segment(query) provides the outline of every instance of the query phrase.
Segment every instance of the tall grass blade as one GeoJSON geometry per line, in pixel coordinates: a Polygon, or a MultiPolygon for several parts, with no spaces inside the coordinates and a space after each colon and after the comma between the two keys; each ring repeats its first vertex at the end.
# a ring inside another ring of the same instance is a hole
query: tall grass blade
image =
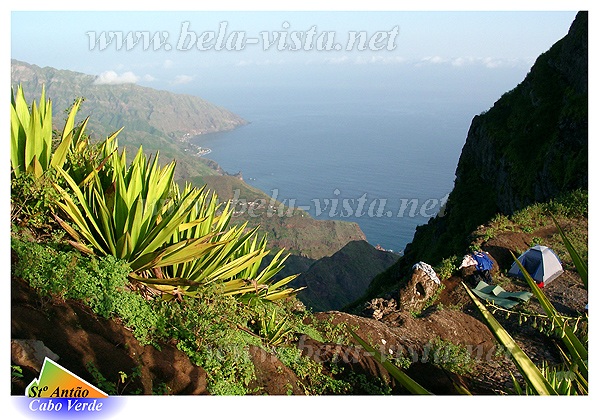
{"type": "Polygon", "coordinates": [[[586,289],[588,288],[588,269],[587,265],[580,255],[576,250],[555,218],[553,214],[549,214],[558,230],[563,242],[569,253],[578,273],[579,274],[586,289]]]}
{"type": "Polygon", "coordinates": [[[376,350],[349,328],[347,327],[348,331],[359,344],[370,354],[403,386],[414,395],[432,395],[432,394],[402,371],[383,356],[376,350]]]}
{"type": "Polygon", "coordinates": [[[463,286],[490,328],[490,330],[498,340],[509,352],[516,365],[526,380],[536,391],[540,395],[558,395],[555,390],[541,372],[526,354],[522,350],[508,333],[464,283],[462,283],[463,286]]]}

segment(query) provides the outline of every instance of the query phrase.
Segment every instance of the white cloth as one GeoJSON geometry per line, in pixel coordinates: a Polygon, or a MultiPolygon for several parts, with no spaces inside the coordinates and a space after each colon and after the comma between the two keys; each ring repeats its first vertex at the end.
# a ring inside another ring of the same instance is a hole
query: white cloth
{"type": "Polygon", "coordinates": [[[429,264],[423,262],[419,262],[412,266],[413,270],[418,269],[419,269],[425,272],[430,278],[432,280],[437,284],[441,283],[437,275],[434,270],[429,264]]]}
{"type": "Polygon", "coordinates": [[[470,266],[477,265],[477,261],[475,260],[471,254],[466,254],[468,255],[465,255],[460,266],[459,265],[459,269],[470,266]]]}

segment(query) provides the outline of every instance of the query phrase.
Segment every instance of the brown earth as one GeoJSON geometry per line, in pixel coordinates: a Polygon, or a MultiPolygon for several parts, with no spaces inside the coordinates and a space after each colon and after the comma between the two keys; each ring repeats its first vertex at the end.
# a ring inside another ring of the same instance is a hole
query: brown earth
{"type": "MultiPolygon", "coordinates": [[[[510,359],[501,353],[493,336],[481,321],[462,285],[472,283],[470,272],[465,271],[443,281],[444,287],[436,304],[416,317],[408,311],[398,310],[394,297],[380,298],[382,310],[377,319],[340,312],[324,312],[316,314],[316,319],[346,324],[381,352],[399,361],[408,359],[413,362],[406,373],[431,392],[441,395],[458,394],[460,386],[480,395],[508,393],[512,387],[511,373],[518,379],[519,373],[510,359]],[[436,355],[432,344],[437,338],[469,350],[475,363],[471,373],[454,374],[432,363],[436,355]]],[[[13,277],[11,292],[11,337],[16,340],[40,340],[50,353],[58,355],[60,364],[93,384],[95,380],[88,370],[91,363],[106,378],[118,378],[121,372],[127,374],[127,381],[117,384],[117,393],[139,392],[143,394],[163,393],[196,395],[207,394],[206,371],[194,364],[172,343],[162,344],[160,349],[139,343],[128,329],[117,320],[109,320],[98,317],[82,304],[75,301],[60,302],[41,297],[22,280],[13,277]]],[[[390,376],[386,370],[359,346],[317,342],[306,336],[300,336],[297,344],[303,354],[323,364],[326,373],[330,370],[333,362],[344,368],[342,373],[330,374],[341,379],[350,372],[376,378],[388,384],[395,395],[407,393],[390,376]]],[[[252,393],[273,395],[304,394],[301,380],[274,355],[256,347],[250,347],[249,352],[255,366],[256,379],[248,385],[252,393]]],[[[560,353],[554,339],[534,328],[531,321],[521,322],[516,312],[506,318],[497,314],[498,319],[535,363],[546,361],[551,364],[560,362],[560,353]]],[[[556,234],[552,228],[530,234],[505,232],[482,245],[498,263],[499,270],[494,271],[494,276],[506,290],[527,290],[526,284],[518,280],[503,280],[502,274],[510,265],[507,254],[525,249],[533,236],[544,239],[556,234]]],[[[565,267],[566,271],[543,290],[558,310],[569,317],[584,314],[588,294],[573,268],[565,267]]],[[[11,390],[14,395],[23,395],[24,389],[39,373],[40,360],[33,362],[24,357],[24,347],[35,342],[14,341],[11,363],[22,365],[24,378],[13,380],[11,390]]],[[[540,305],[532,298],[526,305],[527,312],[542,313],[540,305]]],[[[361,394],[369,391],[357,382],[351,392],[361,394]]]]}

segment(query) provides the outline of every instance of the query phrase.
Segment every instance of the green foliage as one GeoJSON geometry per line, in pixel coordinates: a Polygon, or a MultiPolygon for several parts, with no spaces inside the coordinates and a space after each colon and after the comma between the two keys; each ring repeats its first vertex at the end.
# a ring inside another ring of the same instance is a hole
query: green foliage
{"type": "Polygon", "coordinates": [[[49,215],[55,207],[55,202],[60,198],[52,186],[51,177],[45,176],[53,172],[47,171],[44,176],[37,178],[31,173],[23,173],[19,176],[11,179],[11,223],[21,226],[30,226],[34,228],[41,229],[50,225],[52,221],[49,215]]]}
{"type": "Polygon", "coordinates": [[[15,276],[22,278],[43,294],[60,299],[75,299],[83,301],[98,315],[108,318],[115,316],[122,318],[127,325],[131,326],[134,334],[143,344],[147,343],[158,321],[156,316],[142,297],[128,289],[128,281],[127,276],[129,269],[127,265],[111,256],[98,258],[84,255],[71,250],[66,250],[56,244],[40,244],[13,238],[10,244],[17,257],[17,262],[13,268],[15,276]]]}
{"type": "Polygon", "coordinates": [[[439,265],[435,269],[436,273],[437,273],[440,280],[445,280],[451,277],[458,268],[459,258],[456,254],[451,256],[443,259],[439,265]]]}
{"type": "Polygon", "coordinates": [[[253,307],[242,303],[232,297],[223,295],[214,289],[206,288],[197,299],[184,297],[181,302],[172,303],[159,300],[151,303],[161,322],[156,336],[176,340],[178,348],[188,355],[193,363],[203,367],[207,371],[209,392],[219,395],[242,395],[248,392],[247,386],[254,377],[254,367],[247,350],[249,345],[261,346],[260,338],[248,333],[245,324],[256,316],[253,307]]]}
{"type": "Polygon", "coordinates": [[[291,339],[294,332],[287,319],[274,308],[269,313],[267,308],[265,307],[258,318],[257,323],[257,333],[263,340],[264,345],[268,347],[276,347],[291,339]]]}
{"type": "Polygon", "coordinates": [[[588,271],[587,262],[581,257],[579,252],[575,248],[559,224],[554,216],[550,214],[554,223],[558,230],[562,240],[579,274],[584,285],[587,290],[588,284],[588,271]]]}
{"type": "Polygon", "coordinates": [[[20,86],[11,103],[11,160],[13,168],[13,186],[26,194],[14,194],[11,218],[15,220],[44,218],[55,203],[76,227],[55,216],[56,220],[73,239],[70,244],[87,255],[112,256],[126,261],[130,267],[130,279],[169,297],[179,297],[184,294],[195,295],[200,288],[214,282],[220,283],[223,293],[244,297],[255,296],[270,300],[284,299],[298,291],[283,287],[295,277],[288,277],[272,284],[269,280],[283,268],[283,251],[277,254],[266,268],[259,272],[262,260],[269,252],[266,248],[266,238],[258,241],[254,231],[245,232],[245,226],[228,229],[231,213],[228,207],[218,209],[216,194],[209,198],[204,190],[186,186],[182,193],[174,182],[175,162],[159,168],[158,155],[148,160],[141,147],[130,164],[124,151],[118,154],[117,132],[108,137],[100,146],[91,147],[85,132],[87,121],[76,127],[74,118],[82,100],[75,101],[68,115],[58,147],[52,152],[52,107],[43,90],[39,108],[33,103],[30,113],[25,102],[23,90],[20,86]],[[47,183],[36,183],[52,167],[61,176],[53,185],[61,199],[48,193],[47,183]],[[35,179],[18,180],[22,173],[35,179]]]}
{"type": "Polygon", "coordinates": [[[133,369],[132,373],[129,375],[122,371],[119,372],[119,376],[116,380],[112,381],[106,378],[92,362],[88,362],[85,367],[94,379],[95,385],[100,389],[110,395],[138,395],[142,393],[141,389],[136,389],[127,391],[127,388],[137,379],[141,378],[141,369],[138,365],[133,369]]]}
{"type": "Polygon", "coordinates": [[[22,86],[19,84],[16,95],[12,92],[11,105],[11,156],[12,176],[17,177],[24,173],[31,173],[36,179],[41,177],[51,166],[57,168],[62,167],[67,157],[76,134],[74,130],[75,117],[81,101],[76,101],[73,106],[65,123],[59,145],[52,151],[53,140],[52,135],[52,105],[50,100],[46,100],[45,90],[43,86],[38,106],[36,102],[32,102],[31,109],[27,105],[22,86]]]}
{"type": "Polygon", "coordinates": [[[351,389],[351,385],[346,381],[334,378],[330,373],[326,372],[324,365],[302,355],[302,351],[294,346],[283,346],[276,349],[276,354],[280,361],[291,369],[297,375],[301,382],[298,384],[303,388],[306,395],[312,395],[343,394],[351,389]]]}
{"type": "Polygon", "coordinates": [[[429,343],[429,351],[432,356],[432,363],[448,371],[462,375],[467,374],[472,372],[475,366],[475,361],[472,357],[471,352],[465,347],[437,337],[436,339],[429,343]]]}
{"type": "Polygon", "coordinates": [[[214,282],[220,283],[224,294],[259,296],[271,300],[288,297],[297,291],[283,288],[296,276],[288,277],[273,284],[268,281],[283,267],[282,251],[276,255],[267,268],[259,272],[260,263],[268,253],[265,239],[258,242],[254,231],[246,233],[244,227],[227,229],[231,213],[228,206],[218,209],[216,194],[209,197],[205,190],[186,186],[182,192],[173,181],[175,162],[160,169],[157,156],[149,161],[141,147],[131,163],[127,163],[126,151],[117,154],[116,132],[104,142],[98,157],[99,164],[78,183],[67,171],[57,169],[69,186],[67,190],[55,185],[62,198],[58,205],[62,211],[76,225],[77,230],[58,217],[56,219],[72,238],[71,244],[86,254],[112,255],[128,262],[131,268],[129,278],[169,297],[178,297],[184,294],[195,296],[200,288],[214,282]]]}
{"type": "Polygon", "coordinates": [[[353,331],[349,329],[348,330],[356,341],[380,363],[403,387],[412,394],[417,395],[430,395],[431,393],[421,386],[395,365],[388,360],[387,356],[380,353],[372,346],[369,344],[353,331]]]}

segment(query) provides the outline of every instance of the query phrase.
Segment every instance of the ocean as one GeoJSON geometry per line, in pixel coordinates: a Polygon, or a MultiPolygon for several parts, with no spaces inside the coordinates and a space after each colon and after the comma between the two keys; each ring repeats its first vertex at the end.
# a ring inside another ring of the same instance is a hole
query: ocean
{"type": "Polygon", "coordinates": [[[241,171],[245,181],[286,204],[306,210],[316,219],[335,219],[357,222],[372,245],[400,253],[412,239],[416,226],[427,223],[428,219],[438,213],[453,186],[455,169],[473,116],[490,107],[481,100],[461,95],[394,92],[391,88],[345,89],[320,87],[304,88],[279,87],[271,89],[263,86],[241,88],[229,93],[212,93],[212,101],[240,115],[250,123],[232,131],[205,135],[194,138],[193,143],[212,150],[206,157],[217,162],[229,174],[241,171]]]}

